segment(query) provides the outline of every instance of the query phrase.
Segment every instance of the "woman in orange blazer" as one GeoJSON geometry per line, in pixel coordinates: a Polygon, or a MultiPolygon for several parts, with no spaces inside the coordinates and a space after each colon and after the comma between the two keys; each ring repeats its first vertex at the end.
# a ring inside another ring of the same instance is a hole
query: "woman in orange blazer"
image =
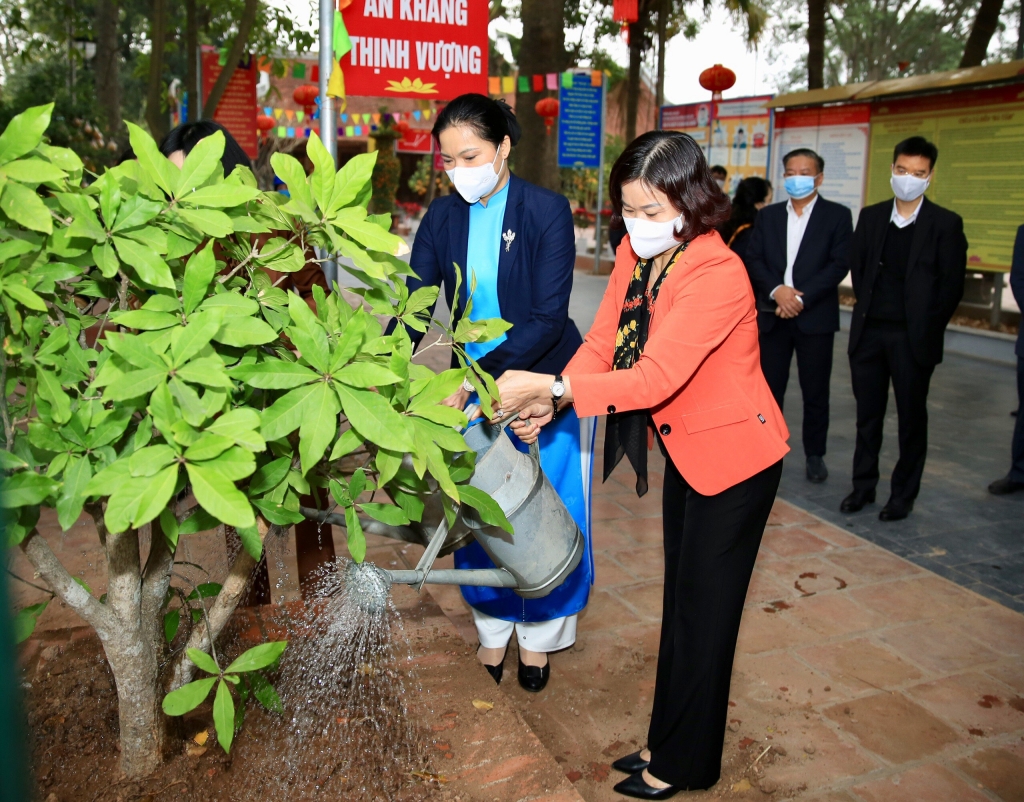
{"type": "Polygon", "coordinates": [[[719,780],[733,656],[745,597],[760,542],[779,484],[788,431],[760,368],[755,299],[742,261],[726,246],[714,229],[728,214],[728,202],[711,177],[702,151],[688,135],[674,132],[651,132],[636,139],[617,160],[611,172],[610,193],[615,213],[623,218],[630,236],[619,246],[615,267],[592,328],[561,377],[509,370],[498,380],[502,415],[521,413],[513,428],[527,442],[562,408],[572,404],[580,417],[607,414],[604,479],[625,454],[636,471],[638,495],[647,492],[646,452],[656,436],[667,459],[663,493],[665,584],[662,630],[654,701],[647,748],[618,760],[614,767],[631,775],[614,789],[635,798],[664,799],[683,789],[707,789],[719,780]]]}

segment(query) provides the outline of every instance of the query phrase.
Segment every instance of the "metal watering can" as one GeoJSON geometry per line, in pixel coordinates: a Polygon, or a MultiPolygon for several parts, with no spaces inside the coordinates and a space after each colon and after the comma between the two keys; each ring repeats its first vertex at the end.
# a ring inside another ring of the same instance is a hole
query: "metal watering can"
{"type": "MultiPolygon", "coordinates": [[[[429,526],[426,514],[432,512],[440,519],[416,568],[412,570],[376,569],[391,583],[414,585],[418,590],[424,583],[508,587],[524,598],[539,598],[547,595],[562,583],[582,560],[585,544],[579,528],[540,466],[540,453],[536,443],[531,444],[529,455],[516,450],[505,429],[514,416],[507,421],[493,425],[485,421],[471,427],[463,434],[468,447],[478,454],[470,485],[488,494],[497,502],[512,525],[514,534],[480,521],[474,509],[463,505],[450,532],[439,501],[425,510],[425,523],[429,526]],[[477,540],[498,568],[491,569],[430,569],[443,546],[445,554],[468,542],[470,535],[477,540]]],[[[398,533],[398,539],[416,541],[420,539],[398,533]]]]}

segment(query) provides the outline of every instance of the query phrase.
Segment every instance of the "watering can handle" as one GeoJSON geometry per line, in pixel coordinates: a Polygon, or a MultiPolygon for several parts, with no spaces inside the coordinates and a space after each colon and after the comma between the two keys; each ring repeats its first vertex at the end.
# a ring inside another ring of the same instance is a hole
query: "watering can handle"
{"type": "MultiPolygon", "coordinates": [[[[528,446],[531,457],[536,460],[539,467],[541,458],[539,446],[539,442],[535,441],[528,446]]],[[[502,419],[499,424],[503,430],[508,427],[507,426],[520,417],[518,413],[514,413],[506,418],[502,419]]]]}

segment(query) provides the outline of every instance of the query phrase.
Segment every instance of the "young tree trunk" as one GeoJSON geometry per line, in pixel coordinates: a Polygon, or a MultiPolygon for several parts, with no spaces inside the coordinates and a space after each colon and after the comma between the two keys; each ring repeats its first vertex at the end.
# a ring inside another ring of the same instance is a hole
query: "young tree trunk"
{"type": "Polygon", "coordinates": [[[151,9],[150,34],[151,46],[147,91],[146,121],[152,135],[158,142],[167,131],[168,121],[162,106],[164,88],[163,82],[164,51],[167,32],[167,13],[166,0],[152,0],[151,9]]]}
{"type": "Polygon", "coordinates": [[[808,0],[808,19],[807,34],[808,52],[807,59],[808,81],[808,89],[819,89],[824,87],[825,16],[826,0],[808,0]]]}
{"type": "Polygon", "coordinates": [[[106,128],[109,136],[115,137],[121,135],[121,98],[119,74],[118,34],[118,23],[119,5],[117,0],[97,0],[95,22],[96,44],[96,52],[94,64],[97,99],[106,119],[106,128]]]}
{"type": "Polygon", "coordinates": [[[557,163],[557,138],[554,131],[548,136],[543,120],[534,110],[536,102],[547,95],[547,91],[533,92],[532,75],[562,72],[566,68],[564,42],[564,4],[556,0],[522,0],[521,13],[523,32],[519,53],[519,73],[530,81],[530,91],[517,93],[517,117],[522,128],[522,138],[517,149],[516,160],[516,173],[526,180],[556,191],[560,191],[561,181],[557,163]]]}
{"type": "Polygon", "coordinates": [[[258,7],[258,0],[245,0],[245,5],[239,22],[237,34],[227,55],[225,64],[203,106],[203,118],[208,119],[213,119],[218,105],[226,89],[227,85],[246,49],[255,20],[258,7]]]}
{"type": "Polygon", "coordinates": [[[186,90],[188,94],[188,121],[194,121],[199,119],[198,110],[201,104],[201,95],[202,87],[200,86],[198,64],[198,22],[196,12],[196,0],[185,0],[186,20],[185,45],[186,73],[186,90]]]}
{"type": "Polygon", "coordinates": [[[636,137],[639,100],[641,89],[641,65],[643,57],[643,42],[646,26],[646,12],[641,8],[638,22],[629,24],[629,62],[626,98],[626,127],[625,138],[627,146],[636,137]]]}
{"type": "Polygon", "coordinates": [[[987,49],[998,25],[1000,15],[1004,0],[981,0],[974,23],[964,49],[963,55],[959,67],[963,68],[980,66],[987,55],[987,49]]]}
{"type": "Polygon", "coordinates": [[[669,12],[669,0],[661,0],[658,12],[658,51],[656,97],[656,129],[661,130],[661,108],[664,104],[665,63],[667,39],[667,20],[669,12]]]}

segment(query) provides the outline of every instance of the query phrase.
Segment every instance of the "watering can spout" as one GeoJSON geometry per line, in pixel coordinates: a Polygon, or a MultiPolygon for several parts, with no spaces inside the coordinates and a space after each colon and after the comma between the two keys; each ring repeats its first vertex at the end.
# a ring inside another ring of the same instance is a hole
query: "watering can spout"
{"type": "Polygon", "coordinates": [[[420,585],[425,584],[477,586],[514,588],[518,586],[516,578],[504,568],[482,569],[436,569],[425,571],[421,569],[403,570],[390,570],[377,567],[377,570],[392,584],[420,585]]]}

